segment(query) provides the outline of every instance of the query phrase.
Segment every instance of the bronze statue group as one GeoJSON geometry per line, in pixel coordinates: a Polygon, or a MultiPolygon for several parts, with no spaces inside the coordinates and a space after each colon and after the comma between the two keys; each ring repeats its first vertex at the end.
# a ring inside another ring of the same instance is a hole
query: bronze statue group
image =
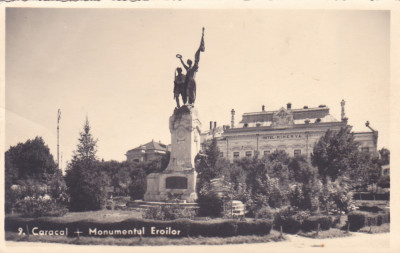
{"type": "Polygon", "coordinates": [[[204,27],[202,30],[202,36],[200,45],[195,55],[195,61],[193,65],[190,59],[187,60],[187,66],[184,62],[180,54],[175,55],[179,59],[186,71],[186,75],[182,73],[182,68],[178,67],[176,70],[174,84],[174,97],[177,103],[177,108],[180,108],[179,95],[181,95],[182,99],[183,105],[188,104],[193,105],[195,101],[196,97],[196,88],[195,75],[198,70],[198,65],[200,58],[200,52],[204,52],[205,48],[204,43],[204,27]]]}

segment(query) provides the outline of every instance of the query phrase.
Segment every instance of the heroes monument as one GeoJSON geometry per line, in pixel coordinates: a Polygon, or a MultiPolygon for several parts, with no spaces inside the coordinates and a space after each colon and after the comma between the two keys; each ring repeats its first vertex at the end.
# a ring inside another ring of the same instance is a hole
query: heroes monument
{"type": "Polygon", "coordinates": [[[196,98],[196,87],[195,76],[199,67],[200,53],[205,51],[204,40],[204,29],[203,27],[200,46],[196,52],[194,63],[188,58],[186,66],[180,54],[175,55],[180,61],[186,71],[186,75],[182,74],[182,69],[177,67],[177,74],[174,81],[174,98],[177,102],[177,106],[169,120],[169,127],[171,135],[171,152],[169,164],[163,172],[159,173],[152,173],[147,176],[147,189],[143,199],[146,201],[166,201],[172,197],[191,203],[197,199],[196,184],[197,174],[195,170],[195,157],[200,150],[200,131],[201,123],[198,117],[198,112],[194,105],[196,98]],[[182,98],[182,106],[180,106],[179,99],[180,94],[182,98]]]}

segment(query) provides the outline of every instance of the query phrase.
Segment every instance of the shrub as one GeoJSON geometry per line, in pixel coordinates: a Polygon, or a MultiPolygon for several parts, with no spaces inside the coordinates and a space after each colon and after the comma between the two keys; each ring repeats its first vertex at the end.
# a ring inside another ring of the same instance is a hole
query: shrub
{"type": "Polygon", "coordinates": [[[272,209],[268,206],[265,206],[255,212],[255,218],[258,219],[269,219],[273,220],[276,214],[276,209],[272,209]]]}
{"type": "Polygon", "coordinates": [[[200,193],[197,203],[199,204],[199,216],[221,217],[223,216],[223,207],[224,203],[222,199],[217,196],[215,196],[211,194],[205,194],[201,195],[200,193]]]}
{"type": "Polygon", "coordinates": [[[323,230],[328,230],[332,227],[333,223],[332,217],[328,216],[313,216],[304,220],[301,226],[301,229],[305,232],[314,231],[318,229],[318,224],[320,224],[320,229],[323,230]]]}
{"type": "Polygon", "coordinates": [[[377,206],[360,206],[359,209],[359,211],[373,212],[376,213],[384,210],[377,206]]]}
{"type": "Polygon", "coordinates": [[[142,215],[143,218],[146,219],[163,220],[165,219],[165,215],[162,211],[161,206],[156,206],[158,207],[151,207],[147,208],[143,214],[142,215]]]}
{"type": "Polygon", "coordinates": [[[295,234],[299,232],[301,228],[301,224],[302,224],[304,220],[308,218],[310,214],[308,211],[298,211],[294,210],[289,207],[281,210],[275,215],[274,224],[275,228],[278,229],[281,225],[284,233],[295,234]]]}
{"type": "Polygon", "coordinates": [[[215,236],[222,237],[233,236],[237,234],[237,230],[238,226],[236,220],[229,220],[227,221],[217,222],[213,221],[199,222],[192,222],[191,225],[189,233],[192,236],[215,236]]]}
{"type": "Polygon", "coordinates": [[[20,200],[16,204],[16,211],[23,214],[23,216],[29,217],[52,216],[61,216],[65,215],[68,211],[66,207],[58,203],[54,199],[43,197],[36,198],[30,197],[25,197],[24,199],[20,200]]]}
{"type": "Polygon", "coordinates": [[[383,213],[383,212],[376,214],[372,214],[367,212],[357,211],[358,212],[353,212],[348,215],[348,220],[350,224],[350,230],[353,231],[357,231],[361,228],[365,226],[378,226],[384,223],[390,223],[390,214],[389,212],[383,213]]]}
{"type": "Polygon", "coordinates": [[[150,207],[146,209],[146,210],[143,214],[143,218],[147,219],[162,220],[172,220],[186,218],[193,218],[196,214],[195,210],[179,206],[180,205],[174,204],[170,204],[172,205],[166,205],[154,207],[150,207]]]}
{"type": "Polygon", "coordinates": [[[257,220],[253,222],[241,221],[239,221],[237,230],[238,235],[264,235],[269,234],[272,227],[272,220],[257,220]]]}

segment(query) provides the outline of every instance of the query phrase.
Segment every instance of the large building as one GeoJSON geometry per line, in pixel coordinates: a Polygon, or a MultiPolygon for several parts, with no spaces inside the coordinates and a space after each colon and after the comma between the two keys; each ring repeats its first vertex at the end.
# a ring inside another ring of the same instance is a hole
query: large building
{"type": "MultiPolygon", "coordinates": [[[[345,114],[345,101],[342,100],[341,105],[342,109],[341,114],[341,119],[337,120],[331,115],[328,107],[324,105],[312,108],[305,106],[300,109],[293,109],[291,103],[287,104],[286,108],[283,107],[275,111],[266,111],[264,105],[260,112],[244,113],[240,122],[236,126],[234,117],[235,111],[231,111],[232,120],[230,126],[217,127],[215,123],[210,122],[210,129],[202,134],[203,149],[206,144],[213,136],[217,138],[220,151],[222,156],[229,160],[245,157],[260,156],[266,155],[276,150],[283,150],[291,156],[297,156],[304,155],[309,158],[313,150],[313,146],[328,129],[336,131],[343,127],[348,126],[348,120],[345,114]]],[[[377,155],[377,144],[378,132],[372,129],[367,121],[366,125],[369,131],[354,133],[355,138],[360,144],[360,150],[377,155]]]]}
{"type": "Polygon", "coordinates": [[[166,154],[169,150],[169,149],[168,145],[163,144],[160,142],[155,142],[153,139],[152,141],[143,145],[141,145],[135,148],[130,150],[126,152],[127,161],[143,162],[156,160],[166,154]]]}

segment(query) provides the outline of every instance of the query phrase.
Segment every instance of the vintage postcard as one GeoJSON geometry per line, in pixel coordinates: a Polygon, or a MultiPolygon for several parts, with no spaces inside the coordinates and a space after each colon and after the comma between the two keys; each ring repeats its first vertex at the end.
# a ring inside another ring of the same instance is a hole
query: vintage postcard
{"type": "Polygon", "coordinates": [[[2,171],[1,177],[2,235],[0,252],[71,250],[148,252],[170,250],[175,252],[228,251],[312,250],[379,251],[388,252],[397,250],[397,187],[391,183],[399,176],[396,167],[396,143],[398,75],[398,1],[306,1],[302,6],[296,1],[226,1],[222,2],[168,1],[13,1],[0,4],[3,20],[2,48],[4,53],[2,87],[2,171]]]}

